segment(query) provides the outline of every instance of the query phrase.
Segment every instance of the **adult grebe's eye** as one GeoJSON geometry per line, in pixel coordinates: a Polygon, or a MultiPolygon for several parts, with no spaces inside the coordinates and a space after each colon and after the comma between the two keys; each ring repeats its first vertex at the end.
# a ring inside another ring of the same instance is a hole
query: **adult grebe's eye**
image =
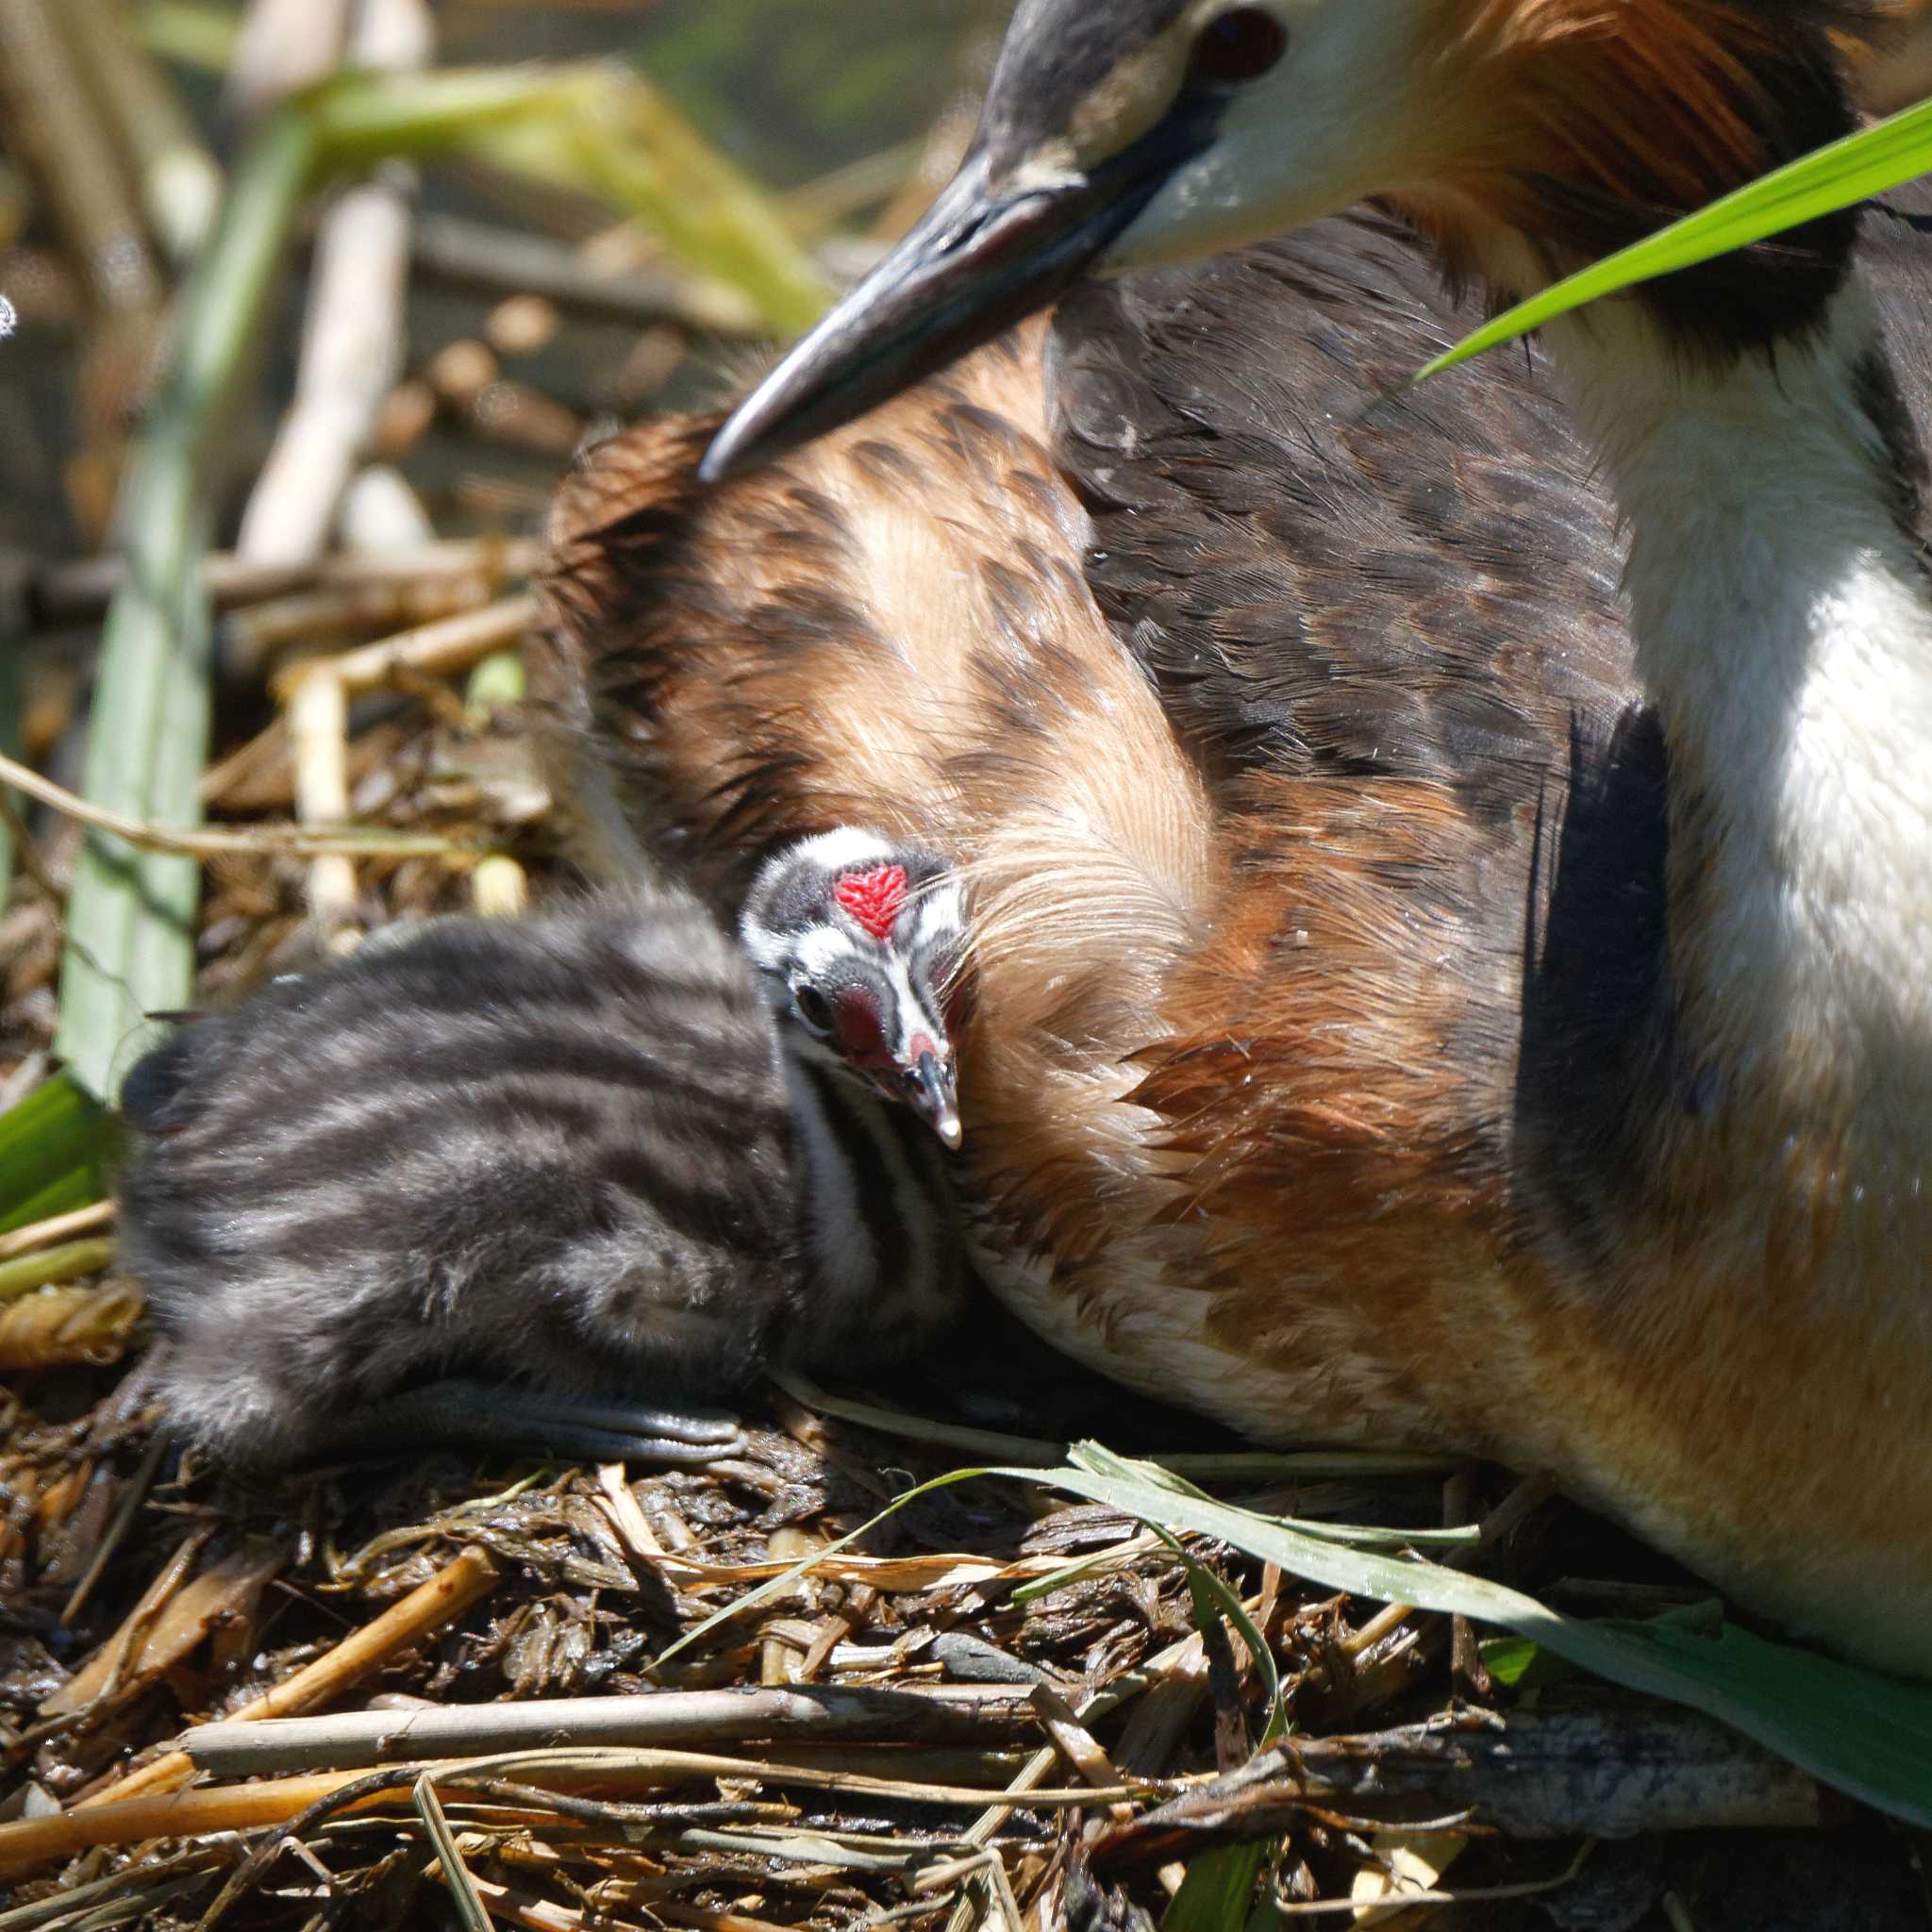
{"type": "Polygon", "coordinates": [[[829,1031],[832,1024],[832,1012],[828,1002],[817,989],[809,985],[802,985],[794,990],[794,1003],[797,1012],[806,1024],[816,1032],[824,1033],[829,1031]]]}
{"type": "Polygon", "coordinates": [[[1195,42],[1191,65],[1191,79],[1213,86],[1236,86],[1254,80],[1276,65],[1287,50],[1289,39],[1286,27],[1265,7],[1250,6],[1232,8],[1208,24],[1195,42]]]}

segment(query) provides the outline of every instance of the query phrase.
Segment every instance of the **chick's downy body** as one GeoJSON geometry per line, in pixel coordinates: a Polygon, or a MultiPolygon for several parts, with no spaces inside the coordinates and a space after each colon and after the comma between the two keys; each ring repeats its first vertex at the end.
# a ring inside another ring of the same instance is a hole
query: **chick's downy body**
{"type": "Polygon", "coordinates": [[[542,1441],[564,1452],[703,1459],[738,1440],[729,1419],[688,1407],[738,1390],[774,1354],[817,1360],[906,1346],[948,1314],[965,1274],[951,1236],[940,1154],[910,1112],[877,1107],[852,1076],[806,1058],[737,944],[688,896],[631,890],[530,922],[447,921],[309,977],[278,984],[238,1012],[188,1024],[130,1074],[124,1105],[144,1140],[122,1191],[128,1255],[173,1344],[160,1392],[175,1427],[231,1460],[268,1466],[416,1438],[542,1441]]]}

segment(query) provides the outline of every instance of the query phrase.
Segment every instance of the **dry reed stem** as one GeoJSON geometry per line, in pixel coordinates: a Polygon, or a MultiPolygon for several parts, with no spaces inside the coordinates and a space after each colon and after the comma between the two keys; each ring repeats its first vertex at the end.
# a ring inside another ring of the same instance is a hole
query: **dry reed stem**
{"type": "MultiPolygon", "coordinates": [[[[307,560],[323,553],[339,505],[373,436],[382,404],[403,371],[407,350],[406,307],[415,171],[392,166],[340,195],[324,219],[316,244],[295,392],[244,512],[236,548],[247,559],[267,563],[307,560]]],[[[339,682],[318,674],[297,684],[289,701],[298,818],[306,823],[340,823],[349,816],[346,695],[339,682]]],[[[375,70],[408,71],[426,64],[434,25],[421,0],[362,0],[346,52],[352,63],[375,70]]],[[[306,882],[310,920],[328,951],[348,951],[358,940],[356,870],[347,856],[332,852],[311,859],[306,882]]],[[[239,626],[226,633],[231,669],[247,672],[260,668],[241,646],[251,634],[239,626]]]]}
{"type": "MultiPolygon", "coordinates": [[[[759,1682],[766,1687],[782,1686],[791,1681],[794,1652],[774,1631],[774,1620],[766,1621],[759,1654],[759,1682]]],[[[828,1539],[798,1525],[782,1525],[767,1539],[767,1556],[774,1560],[793,1563],[824,1548],[828,1539]]],[[[814,1600],[814,1592],[806,1591],[808,1604],[814,1600]]]]}
{"type": "Polygon", "coordinates": [[[290,595],[270,597],[230,616],[223,631],[230,663],[261,667],[284,652],[313,652],[319,646],[381,638],[487,606],[499,592],[499,583],[488,575],[442,573],[411,579],[375,579],[353,585],[326,585],[290,595]]]}
{"type": "MultiPolygon", "coordinates": [[[[326,1652],[223,1721],[235,1725],[292,1717],[338,1696],[413,1645],[458,1619],[496,1587],[501,1574],[494,1560],[480,1547],[469,1546],[434,1576],[326,1652]]],[[[197,1767],[189,1752],[176,1748],[81,1801],[82,1808],[177,1790],[196,1774],[197,1767]]]]}
{"type": "Polygon", "coordinates": [[[358,1774],[341,1774],[267,1784],[176,1792],[75,1809],[47,1817],[0,1824],[0,1874],[17,1876],[96,1846],[138,1843],[149,1839],[189,1837],[202,1833],[237,1831],[282,1824],[311,1803],[355,1781],[358,1774]]]}
{"type": "Polygon", "coordinates": [[[967,1685],[897,1688],[754,1687],[711,1690],[656,1690],[635,1696],[604,1696],[391,1711],[369,1711],[262,1723],[238,1718],[201,1726],[182,1741],[197,1767],[226,1776],[369,1767],[405,1757],[414,1761],[543,1748],[566,1738],[575,1744],[645,1747],[790,1739],[938,1743],[1003,1740],[1034,1728],[1036,1715],[1024,1688],[967,1685]]]}
{"type": "Polygon", "coordinates": [[[530,897],[528,876],[521,864],[507,854],[490,856],[478,862],[470,874],[471,908],[479,916],[489,918],[519,918],[528,911],[530,897]]]}
{"type": "Polygon", "coordinates": [[[597,1478],[604,1507],[619,1537],[631,1556],[647,1567],[655,1566],[666,1557],[632,1491],[623,1463],[611,1463],[598,1466],[597,1478]]]}
{"type": "Polygon", "coordinates": [[[272,681],[275,695],[286,705],[302,678],[323,673],[338,679],[351,695],[383,688],[401,671],[425,676],[446,676],[468,669],[491,653],[519,643],[537,622],[536,599],[526,594],[497,601],[482,609],[434,622],[329,659],[291,668],[272,681]]]}
{"type": "Polygon", "coordinates": [[[156,826],[135,818],[93,805],[15,760],[0,756],[0,779],[77,822],[117,837],[138,849],[204,858],[241,854],[310,854],[337,852],[351,856],[439,857],[453,853],[489,850],[458,839],[342,826],[326,827],[286,824],[240,828],[186,829],[156,826]]]}
{"type": "MultiPolygon", "coordinates": [[[[1095,1788],[1117,1788],[1124,1781],[1102,1746],[1065,1700],[1044,1681],[1033,1686],[1028,1696],[1054,1743],[1074,1771],[1095,1788]]],[[[1110,1808],[1112,1817],[1124,1819],[1131,1814],[1128,1807],[1118,1804],[1110,1808]]]]}
{"type": "Polygon", "coordinates": [[[1396,1632],[1408,1618],[1415,1614],[1414,1606],[1392,1602],[1385,1606],[1338,1645],[1339,1654],[1347,1657],[1359,1657],[1396,1632]]]}
{"type": "MultiPolygon", "coordinates": [[[[536,539],[490,537],[439,540],[393,551],[336,553],[297,563],[259,564],[231,552],[211,552],[201,560],[201,589],[216,609],[233,609],[313,591],[349,596],[374,589],[397,591],[425,579],[476,577],[495,584],[527,577],[541,563],[543,545],[536,539]]],[[[25,615],[30,627],[78,624],[100,616],[125,581],[125,558],[106,555],[48,565],[31,571],[25,584],[25,615]]]]}
{"type": "MultiPolygon", "coordinates": [[[[373,180],[345,190],[324,215],[314,252],[295,391],[243,512],[236,549],[244,558],[261,564],[307,560],[324,552],[338,505],[372,436],[380,407],[403,371],[407,346],[406,307],[414,170],[387,167],[373,180]]],[[[413,71],[427,63],[434,28],[422,0],[362,0],[344,57],[351,64],[374,71],[413,71]]]]}
{"type": "MultiPolygon", "coordinates": [[[[309,824],[344,822],[350,811],[347,740],[348,700],[341,680],[322,669],[302,677],[290,695],[287,711],[298,820],[309,824]]],[[[324,944],[331,951],[346,951],[358,936],[356,931],[357,879],[352,860],[340,853],[321,855],[311,860],[307,873],[306,894],[309,917],[324,944]]]]}
{"type": "Polygon", "coordinates": [[[106,1200],[35,1223],[0,1237],[0,1262],[32,1251],[112,1224],[119,1208],[113,1200],[106,1200]]]}
{"type": "Polygon", "coordinates": [[[251,123],[294,92],[325,79],[341,62],[348,36],[355,0],[250,0],[225,76],[225,107],[239,122],[251,123]]]}

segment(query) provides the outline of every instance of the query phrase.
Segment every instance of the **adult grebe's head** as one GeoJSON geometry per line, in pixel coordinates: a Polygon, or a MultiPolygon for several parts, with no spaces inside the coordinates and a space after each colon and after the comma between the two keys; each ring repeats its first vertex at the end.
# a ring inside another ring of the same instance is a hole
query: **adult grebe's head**
{"type": "MultiPolygon", "coordinates": [[[[706,457],[705,475],[717,478],[853,418],[1056,297],[1082,275],[1204,256],[1280,234],[1371,195],[1397,204],[1435,238],[1449,266],[1520,284],[1607,251],[1844,131],[1849,124],[1837,58],[1848,9],[1817,0],[1022,0],[968,156],[925,219],[741,408],[706,457]]],[[[1782,242],[1790,305],[1817,300],[1802,273],[1816,238],[1782,242]]],[[[1764,335],[1790,325],[1778,297],[1764,335]]]]}

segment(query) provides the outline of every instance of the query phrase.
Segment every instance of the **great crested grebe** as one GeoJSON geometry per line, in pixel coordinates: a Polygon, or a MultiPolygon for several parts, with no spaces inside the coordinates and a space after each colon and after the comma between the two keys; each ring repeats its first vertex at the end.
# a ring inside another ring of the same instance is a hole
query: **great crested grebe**
{"type": "Polygon", "coordinates": [[[452,1441],[541,1453],[702,1462],[741,1441],[729,1417],[678,1404],[734,1392],[774,1357],[819,1365],[906,1353],[955,1315],[970,1278],[941,1158],[908,1110],[875,1104],[882,1087],[958,1142],[941,996],[958,950],[959,891],[930,855],[842,827],[777,856],[743,913],[741,948],[688,893],[631,889],[529,921],[441,920],[177,1033],[129,1074],[124,1106],[144,1141],[122,1190],[127,1254],[171,1341],[157,1391],[172,1426],[226,1460],[255,1468],[452,1441]]]}
{"type": "MultiPolygon", "coordinates": [[[[1840,215],[1551,327],[1545,363],[1574,432],[1516,358],[1363,418],[1373,388],[1454,331],[1386,222],[1359,217],[1212,267],[1074,295],[1056,324],[1041,396],[1035,332],[708,500],[694,486],[691,429],[622,439],[567,488],[558,513],[549,680],[616,790],[670,813],[669,849],[714,889],[778,833],[857,815],[929,839],[976,871],[975,1008],[960,1047],[974,1178],[1003,1291],[1043,1331],[1091,1360],[1272,1439],[1421,1440],[1547,1470],[1752,1601],[1886,1664],[1932,1672],[1932,625],[1921,497],[1927,281],[1899,224],[1840,215]],[[1596,464],[1628,539],[1588,486],[1596,464]]],[[[1450,275],[1514,294],[1847,129],[1834,6],[1795,0],[1025,0],[961,173],[907,242],[752,396],[705,463],[721,476],[844,422],[1101,268],[1133,269],[1260,242],[1370,194],[1421,231],[1450,275]]]]}

